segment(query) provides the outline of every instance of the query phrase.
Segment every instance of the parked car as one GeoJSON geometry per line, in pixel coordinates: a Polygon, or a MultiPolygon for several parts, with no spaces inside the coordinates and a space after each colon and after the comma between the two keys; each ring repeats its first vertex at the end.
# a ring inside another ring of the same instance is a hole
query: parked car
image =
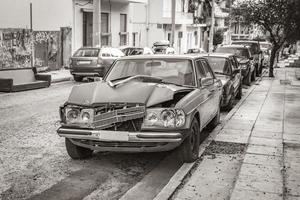
{"type": "Polygon", "coordinates": [[[156,54],[175,54],[176,52],[174,48],[170,46],[170,42],[166,40],[162,40],[154,43],[152,48],[155,55],[156,54]]]}
{"type": "Polygon", "coordinates": [[[190,48],[192,49],[188,49],[187,54],[196,54],[203,53],[207,53],[204,49],[200,48],[190,48]]]}
{"type": "Polygon", "coordinates": [[[270,59],[272,44],[268,42],[260,42],[260,47],[262,51],[263,61],[263,67],[268,67],[270,63],[270,59]]]}
{"type": "Polygon", "coordinates": [[[254,63],[256,70],[256,76],[260,76],[262,72],[263,64],[263,59],[262,50],[261,52],[259,41],[247,40],[242,40],[238,41],[233,41],[232,44],[246,45],[250,47],[250,51],[253,58],[254,63]]]}
{"type": "Polygon", "coordinates": [[[240,65],[241,71],[242,71],[243,81],[246,85],[250,85],[252,80],[253,82],[255,79],[256,69],[254,64],[252,54],[251,56],[250,48],[246,46],[242,45],[225,45],[218,47],[216,50],[216,52],[221,53],[231,53],[235,55],[240,65]]]}
{"type": "Polygon", "coordinates": [[[152,55],[154,54],[151,48],[147,47],[142,48],[140,47],[120,47],[120,49],[126,56],[135,55],[152,55]]]}
{"type": "Polygon", "coordinates": [[[234,99],[241,99],[242,95],[242,79],[241,70],[234,54],[217,53],[213,53],[211,54],[207,54],[203,57],[207,58],[208,62],[216,75],[221,81],[223,86],[222,95],[222,100],[221,107],[227,110],[231,109],[233,107],[234,99]]]}
{"type": "Polygon", "coordinates": [[[81,159],[89,157],[94,150],[124,152],[147,152],[168,151],[178,147],[177,151],[185,162],[191,162],[197,160],[200,141],[204,139],[202,132],[204,127],[214,128],[219,122],[222,87],[220,80],[216,78],[206,59],[198,56],[185,55],[179,56],[168,55],[130,56],[119,59],[114,63],[102,81],[74,86],[66,103],[60,107],[61,126],[57,131],[60,136],[65,137],[66,150],[72,159],[81,159]]]}
{"type": "Polygon", "coordinates": [[[120,51],[120,50],[116,48],[106,47],[100,48],[85,47],[78,49],[70,59],[70,72],[73,76],[75,81],[81,81],[85,77],[103,77],[108,69],[111,65],[116,59],[121,57],[124,56],[124,53],[120,51]]]}
{"type": "Polygon", "coordinates": [[[161,46],[157,46],[153,48],[154,54],[175,54],[176,52],[174,48],[173,47],[161,46]]]}

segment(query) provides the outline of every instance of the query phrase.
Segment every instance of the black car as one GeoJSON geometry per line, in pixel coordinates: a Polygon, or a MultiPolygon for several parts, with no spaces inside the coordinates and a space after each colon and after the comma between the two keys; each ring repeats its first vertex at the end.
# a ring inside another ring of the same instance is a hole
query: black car
{"type": "Polygon", "coordinates": [[[222,97],[221,107],[227,110],[231,109],[233,105],[235,97],[237,99],[241,99],[242,95],[242,79],[241,70],[234,54],[218,53],[214,53],[212,54],[207,54],[203,56],[208,59],[208,61],[211,67],[216,75],[221,81],[223,86],[222,97]]]}
{"type": "Polygon", "coordinates": [[[253,58],[250,51],[250,48],[246,46],[242,45],[223,45],[225,46],[221,46],[216,49],[216,52],[221,53],[231,53],[235,55],[242,71],[243,81],[246,85],[250,85],[252,80],[253,81],[255,81],[256,69],[254,65],[253,58]]]}
{"type": "Polygon", "coordinates": [[[247,40],[241,40],[237,41],[233,41],[232,44],[235,44],[248,46],[250,47],[250,51],[253,58],[254,63],[256,70],[256,76],[260,76],[262,72],[263,64],[263,56],[261,48],[260,50],[260,45],[259,41],[247,40]]]}

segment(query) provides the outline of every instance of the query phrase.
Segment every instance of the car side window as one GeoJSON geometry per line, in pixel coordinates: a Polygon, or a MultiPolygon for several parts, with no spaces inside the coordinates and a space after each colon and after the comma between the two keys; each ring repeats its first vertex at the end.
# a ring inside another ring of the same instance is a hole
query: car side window
{"type": "Polygon", "coordinates": [[[226,59],[223,70],[224,75],[225,74],[231,74],[232,68],[232,66],[230,62],[226,59]]]}
{"type": "Polygon", "coordinates": [[[201,78],[205,78],[206,76],[205,70],[203,68],[202,64],[200,60],[197,60],[195,61],[196,71],[198,79],[201,78]]]}
{"type": "Polygon", "coordinates": [[[229,59],[232,66],[232,70],[233,69],[239,68],[237,66],[237,64],[235,60],[234,57],[230,57],[229,59]]]}
{"type": "Polygon", "coordinates": [[[208,64],[205,60],[201,60],[201,62],[203,66],[205,73],[206,76],[204,77],[214,78],[214,77],[209,65],[208,64]]]}

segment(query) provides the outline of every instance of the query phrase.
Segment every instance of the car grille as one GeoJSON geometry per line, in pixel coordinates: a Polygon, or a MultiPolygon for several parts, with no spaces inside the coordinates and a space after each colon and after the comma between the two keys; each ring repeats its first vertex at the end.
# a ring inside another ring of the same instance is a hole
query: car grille
{"type": "Polygon", "coordinates": [[[96,110],[96,114],[94,118],[93,126],[97,129],[104,129],[108,128],[117,123],[121,123],[127,121],[143,118],[145,115],[145,106],[138,104],[108,104],[101,106],[96,110]]]}

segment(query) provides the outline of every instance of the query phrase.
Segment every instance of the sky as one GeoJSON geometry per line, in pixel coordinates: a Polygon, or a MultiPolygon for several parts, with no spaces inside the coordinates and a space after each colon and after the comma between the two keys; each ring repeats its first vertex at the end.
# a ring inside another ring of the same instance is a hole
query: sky
{"type": "Polygon", "coordinates": [[[0,0],[0,28],[30,28],[30,16],[29,12],[30,2],[32,3],[33,7],[33,30],[49,30],[53,31],[58,30],[62,27],[67,26],[72,26],[72,0],[0,0]]]}

